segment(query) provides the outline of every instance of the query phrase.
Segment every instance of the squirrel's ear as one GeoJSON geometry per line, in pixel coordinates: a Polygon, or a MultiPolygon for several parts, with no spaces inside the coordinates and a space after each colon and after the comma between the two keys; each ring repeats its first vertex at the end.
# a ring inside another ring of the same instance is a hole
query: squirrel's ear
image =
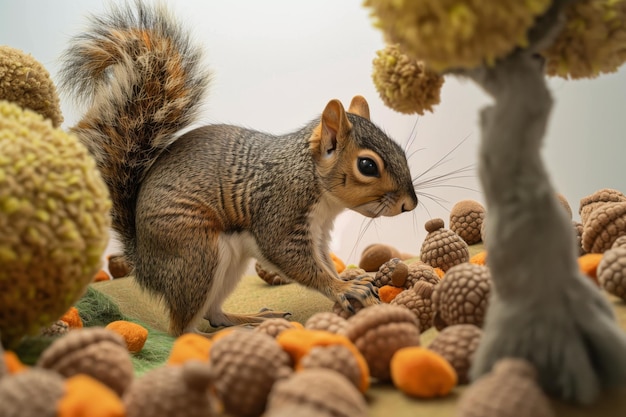
{"type": "Polygon", "coordinates": [[[369,106],[366,100],[363,96],[357,95],[352,100],[349,107],[348,112],[362,117],[370,121],[370,115],[369,106]]]}
{"type": "Polygon", "coordinates": [[[339,100],[334,99],[327,104],[321,116],[321,137],[320,150],[323,155],[330,155],[337,147],[337,143],[342,141],[349,133],[352,128],[352,126],[347,117],[343,106],[339,100]]]}

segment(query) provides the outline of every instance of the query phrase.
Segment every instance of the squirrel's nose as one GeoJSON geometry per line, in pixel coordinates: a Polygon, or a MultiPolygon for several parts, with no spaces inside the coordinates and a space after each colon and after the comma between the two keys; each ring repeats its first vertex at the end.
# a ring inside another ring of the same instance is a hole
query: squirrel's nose
{"type": "Polygon", "coordinates": [[[401,213],[411,211],[416,208],[417,204],[417,197],[411,198],[414,196],[407,196],[401,200],[401,213]]]}

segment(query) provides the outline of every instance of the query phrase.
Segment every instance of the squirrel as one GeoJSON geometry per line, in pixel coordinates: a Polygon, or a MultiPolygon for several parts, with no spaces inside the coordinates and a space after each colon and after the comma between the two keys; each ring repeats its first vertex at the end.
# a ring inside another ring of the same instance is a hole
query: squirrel
{"type": "Polygon", "coordinates": [[[199,320],[206,318],[213,327],[254,324],[272,317],[286,317],[285,313],[268,310],[248,315],[227,314],[221,306],[242,277],[249,259],[254,258],[265,267],[291,280],[318,291],[352,312],[352,299],[366,306],[380,302],[370,280],[341,281],[330,258],[329,242],[334,218],[346,208],[370,217],[392,216],[415,209],[417,200],[406,156],[401,147],[370,121],[369,107],[363,96],[354,97],[347,111],[338,99],[330,100],[319,116],[295,132],[278,136],[232,125],[217,124],[194,127],[212,75],[201,62],[202,49],[193,44],[183,25],[162,5],[147,5],[138,0],[134,5],[112,6],[106,14],[92,17],[85,32],[72,38],[62,61],[60,88],[85,104],[86,112],[71,130],[92,153],[97,166],[111,193],[113,229],[119,234],[125,255],[141,288],[163,300],[169,314],[169,332],[173,335],[198,331],[199,320]]]}

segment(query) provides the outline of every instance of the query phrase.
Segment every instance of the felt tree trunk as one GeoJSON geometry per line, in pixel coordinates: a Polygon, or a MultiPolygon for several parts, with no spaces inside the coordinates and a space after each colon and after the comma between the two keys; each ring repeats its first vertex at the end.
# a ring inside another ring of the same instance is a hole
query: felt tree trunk
{"type": "Polygon", "coordinates": [[[520,357],[528,360],[536,366],[542,386],[549,394],[578,403],[591,403],[603,388],[626,383],[626,336],[614,321],[612,309],[604,295],[579,271],[572,226],[557,198],[541,158],[540,151],[552,105],[552,99],[547,87],[541,62],[530,48],[517,51],[490,67],[472,71],[469,76],[486,90],[494,99],[493,105],[483,110],[481,116],[482,137],[479,158],[479,172],[487,206],[486,242],[494,286],[484,329],[485,333],[475,356],[472,372],[473,379],[489,371],[497,360],[506,357],[520,357]]]}

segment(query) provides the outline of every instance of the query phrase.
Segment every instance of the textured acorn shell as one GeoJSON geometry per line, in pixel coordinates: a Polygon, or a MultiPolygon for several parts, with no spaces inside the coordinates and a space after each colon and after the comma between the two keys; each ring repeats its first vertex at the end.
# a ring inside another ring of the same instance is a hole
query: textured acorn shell
{"type": "Polygon", "coordinates": [[[477,348],[483,333],[479,327],[469,324],[459,324],[447,327],[440,332],[438,334],[428,347],[442,356],[453,366],[457,374],[459,384],[465,384],[469,382],[469,372],[472,362],[474,353],[477,348]]]}
{"type": "Polygon", "coordinates": [[[614,203],[605,203],[600,205],[588,215],[587,221],[584,224],[582,238],[582,247],[588,253],[602,253],[610,248],[618,237],[626,235],[626,202],[618,202],[614,203]]]}
{"type": "Polygon", "coordinates": [[[466,242],[458,235],[449,229],[444,229],[444,223],[442,219],[437,218],[431,220],[426,223],[425,227],[428,233],[422,244],[420,252],[420,259],[434,268],[437,267],[445,271],[458,264],[469,261],[469,248],[466,242]]]}
{"type": "Polygon", "coordinates": [[[414,314],[406,308],[400,306],[387,304],[379,304],[364,309],[348,319],[348,326],[343,333],[355,344],[366,360],[370,369],[370,375],[384,382],[390,379],[390,362],[393,355],[398,349],[409,346],[418,346],[420,342],[420,333],[418,321],[414,314]]]}
{"type": "Polygon", "coordinates": [[[469,245],[478,243],[482,240],[481,233],[482,224],[485,217],[485,209],[483,205],[474,200],[463,200],[456,203],[451,210],[450,215],[450,230],[454,232],[458,235],[469,245]]]}
{"type": "Polygon", "coordinates": [[[473,324],[482,327],[487,309],[491,287],[490,271],[487,266],[465,263],[456,266],[447,271],[440,284],[435,287],[432,297],[435,313],[433,321],[436,328],[440,330],[448,326],[456,324],[473,324]]]}

